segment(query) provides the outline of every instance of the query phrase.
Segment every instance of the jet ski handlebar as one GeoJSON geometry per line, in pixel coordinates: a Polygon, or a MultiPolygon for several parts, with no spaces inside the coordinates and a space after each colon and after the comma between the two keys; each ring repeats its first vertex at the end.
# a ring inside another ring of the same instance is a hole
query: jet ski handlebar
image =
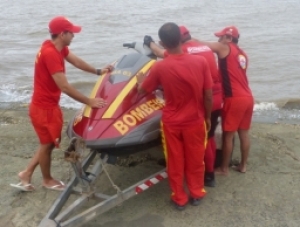
{"type": "Polygon", "coordinates": [[[134,49],[135,47],[136,42],[131,42],[133,43],[123,43],[123,47],[132,48],[134,49]]]}
{"type": "Polygon", "coordinates": [[[133,49],[139,53],[143,54],[144,55],[148,56],[152,58],[153,57],[153,53],[151,49],[147,46],[142,43],[144,42],[129,42],[127,43],[123,43],[123,47],[126,47],[130,49],[133,49]]]}

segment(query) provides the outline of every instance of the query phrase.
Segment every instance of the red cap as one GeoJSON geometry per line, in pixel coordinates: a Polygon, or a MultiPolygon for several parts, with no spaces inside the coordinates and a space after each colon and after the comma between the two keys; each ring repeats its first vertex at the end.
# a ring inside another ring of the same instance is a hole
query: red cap
{"type": "Polygon", "coordinates": [[[190,33],[190,31],[184,26],[179,26],[181,38],[181,42],[184,42],[191,38],[190,33]]]}
{"type": "Polygon", "coordinates": [[[184,26],[180,26],[179,28],[180,28],[181,37],[189,34],[189,30],[184,26]]]}
{"type": "Polygon", "coordinates": [[[60,16],[53,18],[49,23],[49,32],[52,34],[59,34],[66,31],[74,33],[79,33],[81,30],[81,26],[78,26],[71,23],[66,17],[62,16],[60,16]]]}
{"type": "Polygon", "coordinates": [[[233,37],[238,39],[239,38],[239,34],[238,29],[234,26],[230,26],[226,27],[222,30],[213,34],[215,34],[215,36],[220,37],[224,35],[229,35],[233,37]]]}

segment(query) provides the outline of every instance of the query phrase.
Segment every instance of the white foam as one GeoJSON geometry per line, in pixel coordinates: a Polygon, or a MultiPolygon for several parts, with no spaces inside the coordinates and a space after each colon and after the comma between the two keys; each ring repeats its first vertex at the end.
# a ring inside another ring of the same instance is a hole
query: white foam
{"type": "Polygon", "coordinates": [[[79,102],[76,101],[68,96],[64,94],[62,94],[60,101],[60,105],[63,107],[71,109],[79,109],[81,108],[83,104],[79,102]]]}
{"type": "Polygon", "coordinates": [[[260,102],[262,103],[255,104],[254,107],[254,111],[259,111],[274,110],[279,110],[278,106],[273,102],[260,102]]]}
{"type": "Polygon", "coordinates": [[[31,90],[27,88],[27,89],[24,87],[17,87],[13,84],[7,84],[3,85],[0,85],[0,102],[7,102],[5,103],[12,102],[19,102],[24,103],[29,102],[31,95],[31,90]]]}
{"type": "MultiPolygon", "coordinates": [[[[32,92],[32,88],[24,87],[17,87],[16,85],[12,84],[3,84],[5,85],[0,85],[0,104],[3,103],[12,103],[16,102],[23,103],[29,103],[31,99],[32,92]]],[[[82,104],[76,101],[64,94],[63,94],[60,101],[60,104],[62,107],[74,109],[78,109],[82,107],[82,104]]]]}

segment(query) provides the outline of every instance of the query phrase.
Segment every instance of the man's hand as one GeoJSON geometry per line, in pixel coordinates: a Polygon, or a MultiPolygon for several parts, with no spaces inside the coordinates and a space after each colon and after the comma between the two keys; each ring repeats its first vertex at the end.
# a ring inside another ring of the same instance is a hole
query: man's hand
{"type": "Polygon", "coordinates": [[[211,128],[211,119],[210,118],[206,118],[205,121],[207,134],[210,130],[211,128]]]}
{"type": "Polygon", "coordinates": [[[108,73],[106,72],[111,72],[114,68],[114,66],[110,65],[109,65],[105,66],[105,67],[101,69],[101,74],[108,73]]]}
{"type": "Polygon", "coordinates": [[[145,35],[144,38],[144,45],[148,46],[150,49],[150,46],[151,42],[155,42],[154,41],[151,36],[147,35],[145,35]]]}
{"type": "Polygon", "coordinates": [[[88,105],[92,108],[101,108],[105,107],[107,103],[106,102],[106,101],[101,98],[90,98],[89,101],[88,105]]]}
{"type": "Polygon", "coordinates": [[[144,81],[145,75],[143,72],[139,72],[136,76],[137,80],[137,84],[140,84],[144,81]]]}

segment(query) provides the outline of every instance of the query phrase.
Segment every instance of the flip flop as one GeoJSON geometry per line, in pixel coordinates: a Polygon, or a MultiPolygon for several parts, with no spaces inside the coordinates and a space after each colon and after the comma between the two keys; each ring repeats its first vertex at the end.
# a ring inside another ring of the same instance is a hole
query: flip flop
{"type": "Polygon", "coordinates": [[[10,186],[18,189],[25,192],[31,192],[35,190],[34,186],[33,185],[29,183],[30,184],[23,185],[23,183],[21,182],[17,184],[10,184],[10,186]]]}
{"type": "Polygon", "coordinates": [[[43,185],[43,187],[50,190],[59,191],[64,191],[65,187],[61,187],[66,185],[61,181],[58,181],[61,183],[53,186],[47,186],[43,185]]]}

